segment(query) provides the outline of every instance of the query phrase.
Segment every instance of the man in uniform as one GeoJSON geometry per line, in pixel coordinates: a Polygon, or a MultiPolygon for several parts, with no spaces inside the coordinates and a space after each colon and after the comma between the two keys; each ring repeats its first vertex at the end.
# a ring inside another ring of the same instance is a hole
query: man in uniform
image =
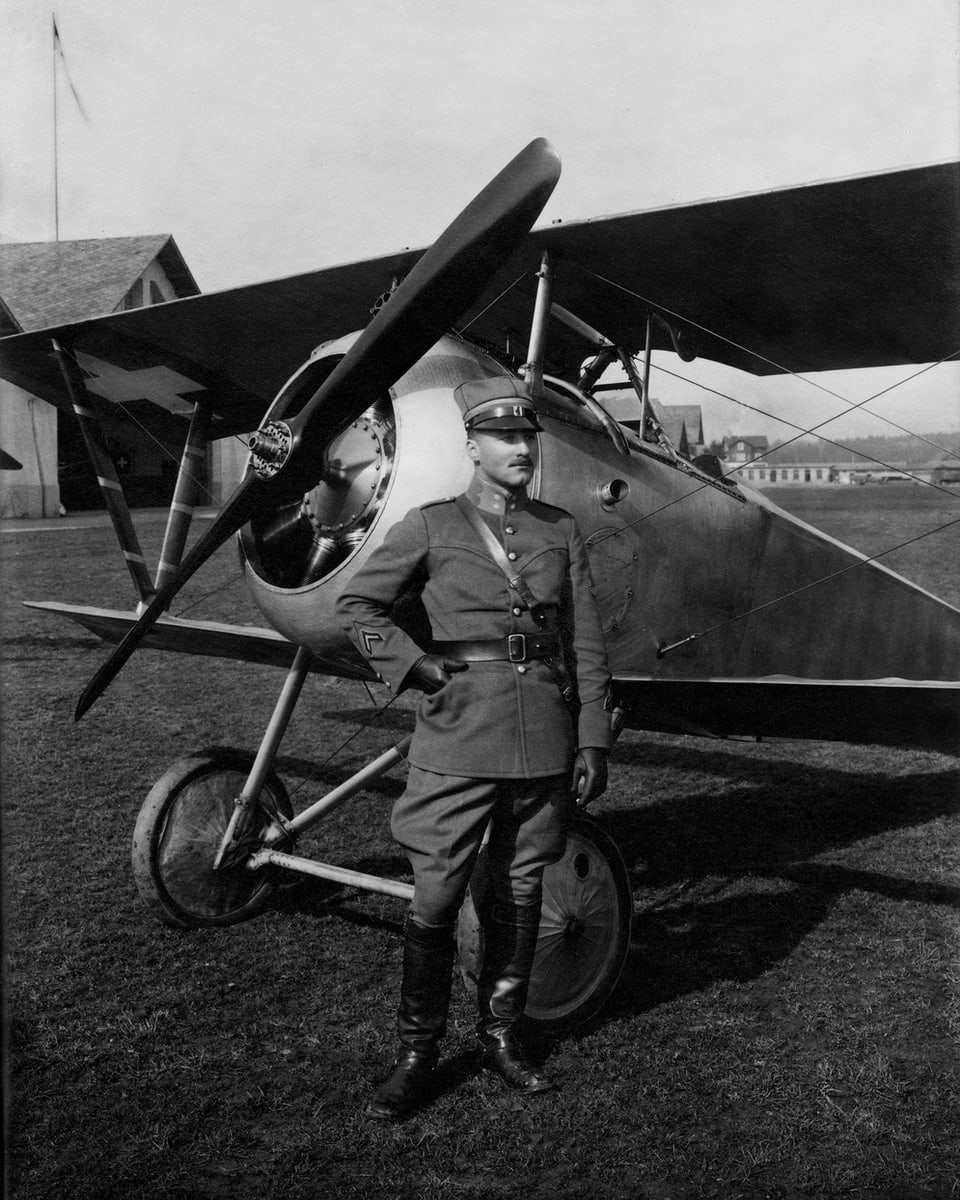
{"type": "Polygon", "coordinates": [[[401,1119],[425,1097],[446,1025],[455,952],[454,926],[487,824],[492,905],[481,917],[485,948],[478,988],[480,1061],[509,1087],[528,1094],[550,1090],[554,1082],[529,1063],[517,1038],[539,929],[542,871],[561,857],[576,797],[584,804],[604,792],[611,727],[606,705],[609,683],[601,623],[582,539],[569,512],[531,499],[527,492],[536,464],[537,413],[526,385],[508,376],[465,383],[456,390],[476,473],[464,496],[411,509],[351,580],[337,605],[344,628],[387,686],[423,690],[410,751],[408,785],[393,810],[391,828],[413,867],[415,894],[407,917],[398,1021],[400,1053],[367,1109],[369,1117],[401,1119]],[[393,606],[412,593],[419,596],[420,614],[430,626],[413,640],[393,606]]]}

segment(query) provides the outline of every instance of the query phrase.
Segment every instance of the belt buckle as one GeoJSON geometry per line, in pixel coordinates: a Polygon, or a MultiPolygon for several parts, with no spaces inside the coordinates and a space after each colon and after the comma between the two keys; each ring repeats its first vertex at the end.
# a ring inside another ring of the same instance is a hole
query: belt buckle
{"type": "Polygon", "coordinates": [[[510,662],[515,663],[523,662],[527,660],[526,635],[519,633],[515,633],[507,636],[507,640],[508,658],[510,662]]]}

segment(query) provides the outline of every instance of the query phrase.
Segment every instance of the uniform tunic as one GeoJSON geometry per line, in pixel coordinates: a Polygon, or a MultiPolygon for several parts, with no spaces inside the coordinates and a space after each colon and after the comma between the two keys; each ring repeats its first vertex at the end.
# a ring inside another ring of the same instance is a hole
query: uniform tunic
{"type": "MultiPolygon", "coordinates": [[[[487,522],[547,616],[547,628],[559,631],[566,647],[566,661],[576,683],[581,707],[576,731],[550,665],[544,660],[471,662],[435,694],[422,697],[408,759],[413,766],[438,774],[484,779],[533,778],[570,772],[576,748],[610,748],[610,714],[604,709],[609,685],[600,615],[594,597],[585,547],[572,517],[568,512],[474,478],[466,494],[487,522]]],[[[388,686],[400,691],[413,664],[432,648],[429,643],[505,639],[509,634],[542,632],[539,626],[452,499],[410,510],[352,579],[337,605],[345,630],[388,686]],[[400,627],[393,606],[412,590],[418,597],[424,628],[400,627]]]]}

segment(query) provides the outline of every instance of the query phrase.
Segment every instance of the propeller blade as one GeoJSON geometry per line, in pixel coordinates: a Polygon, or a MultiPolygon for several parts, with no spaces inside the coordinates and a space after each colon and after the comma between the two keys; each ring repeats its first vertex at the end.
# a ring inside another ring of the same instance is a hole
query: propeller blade
{"type": "MultiPolygon", "coordinates": [[[[353,421],[373,399],[412,366],[479,296],[488,281],[523,241],[556,185],[560,171],[559,155],[546,139],[537,139],[516,156],[472,201],[420,259],[338,365],[289,426],[303,440],[326,440],[353,421]]],[[[295,486],[297,494],[315,485],[319,477],[319,465],[311,461],[313,456],[301,450],[300,459],[310,474],[306,476],[307,487],[295,486]]],[[[290,462],[283,469],[290,473],[290,462]]]]}
{"type": "Polygon", "coordinates": [[[222,531],[237,531],[254,516],[263,498],[259,486],[262,482],[255,477],[245,477],[212,524],[186,555],[176,573],[159,589],[141,615],[136,625],[132,627],[89,681],[80,696],[75,710],[74,719],[80,720],[106,689],[142,642],[184,583],[223,543],[230,534],[222,531]]]}
{"type": "Polygon", "coordinates": [[[301,496],[318,483],[323,469],[321,447],[366,409],[370,402],[410,368],[477,299],[491,276],[504,264],[530,230],[560,176],[560,159],[552,145],[543,138],[532,141],[480,192],[422,256],[333,371],[286,426],[286,448],[272,475],[248,473],[217,517],[82,692],[74,717],[79,721],[117,675],[181,587],[206,560],[264,506],[301,496]]]}

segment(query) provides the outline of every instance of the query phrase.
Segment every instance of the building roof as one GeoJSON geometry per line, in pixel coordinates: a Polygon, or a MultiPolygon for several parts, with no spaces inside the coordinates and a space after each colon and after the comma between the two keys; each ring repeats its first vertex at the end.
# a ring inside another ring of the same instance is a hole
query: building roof
{"type": "MultiPolygon", "coordinates": [[[[704,441],[701,405],[665,405],[654,399],[656,411],[660,416],[664,429],[672,444],[683,453],[703,445],[704,441]]],[[[640,402],[635,390],[625,387],[620,390],[601,393],[600,399],[605,409],[618,421],[637,424],[640,416],[640,402]]]]}
{"type": "Polygon", "coordinates": [[[723,447],[727,447],[741,441],[756,449],[766,449],[769,445],[768,437],[761,435],[736,434],[726,436],[723,440],[723,447]]]}
{"type": "Polygon", "coordinates": [[[679,448],[684,436],[688,447],[703,445],[704,439],[702,421],[702,411],[700,405],[659,405],[665,429],[671,441],[679,448]]]}
{"type": "Polygon", "coordinates": [[[960,469],[960,456],[954,455],[946,452],[938,456],[935,456],[921,464],[922,469],[960,469]]]}
{"type": "Polygon", "coordinates": [[[0,336],[6,336],[22,332],[22,328],[3,299],[2,295],[0,295],[0,336]]]}
{"type": "Polygon", "coordinates": [[[131,287],[154,260],[158,261],[179,296],[199,295],[199,289],[171,235],[160,235],[0,245],[0,295],[5,307],[24,331],[31,331],[116,311],[131,287]]]}

